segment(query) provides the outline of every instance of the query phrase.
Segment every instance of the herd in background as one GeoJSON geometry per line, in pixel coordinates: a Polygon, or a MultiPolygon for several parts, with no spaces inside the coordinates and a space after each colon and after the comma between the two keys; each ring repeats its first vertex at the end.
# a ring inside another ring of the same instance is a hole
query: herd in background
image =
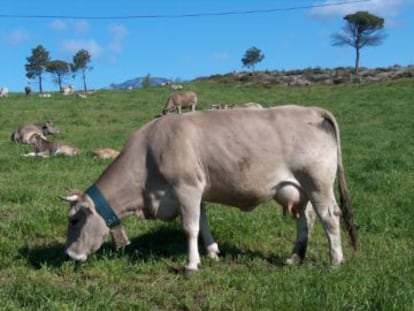
{"type": "MultiPolygon", "coordinates": [[[[49,141],[47,137],[49,135],[55,135],[60,133],[60,130],[54,126],[52,121],[48,120],[43,125],[35,124],[26,124],[21,126],[14,131],[11,136],[12,141],[18,144],[26,144],[31,145],[35,151],[24,154],[22,155],[26,157],[31,156],[47,157],[57,155],[75,156],[81,153],[79,149],[71,144],[65,142],[55,141],[49,141]]],[[[108,159],[112,159],[118,156],[119,152],[113,149],[107,148],[99,148],[93,151],[93,155],[95,158],[108,159]]]]}
{"type": "MultiPolygon", "coordinates": [[[[11,140],[18,144],[27,144],[33,147],[34,151],[22,155],[26,157],[32,156],[47,157],[57,155],[75,156],[79,154],[80,150],[71,144],[59,141],[50,141],[47,136],[59,134],[60,130],[55,126],[51,120],[47,120],[44,124],[25,124],[17,128],[11,135],[11,140]]],[[[188,109],[194,113],[198,102],[197,94],[192,91],[174,91],[168,98],[161,114],[165,115],[174,112],[181,114],[183,109],[188,109]]],[[[208,110],[223,110],[244,108],[245,109],[262,109],[263,105],[253,102],[249,102],[241,104],[230,104],[214,105],[208,110]]],[[[98,148],[92,152],[94,158],[105,159],[114,159],[119,155],[119,151],[109,148],[98,148]]],[[[73,86],[70,85],[61,89],[62,95],[69,95],[73,93],[73,86]]],[[[8,88],[0,88],[0,97],[8,97],[8,88]]],[[[26,96],[32,96],[32,90],[28,85],[24,90],[26,96]]],[[[44,96],[49,94],[39,94],[44,96]]]]}

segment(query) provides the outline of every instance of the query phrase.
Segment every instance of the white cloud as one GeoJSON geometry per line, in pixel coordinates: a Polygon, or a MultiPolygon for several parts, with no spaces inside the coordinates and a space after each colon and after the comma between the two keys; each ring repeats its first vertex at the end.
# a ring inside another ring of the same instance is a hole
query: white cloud
{"type": "Polygon", "coordinates": [[[343,17],[347,14],[354,13],[358,11],[369,11],[370,13],[378,15],[383,17],[386,16],[394,16],[398,15],[403,4],[413,0],[376,0],[356,2],[352,1],[354,3],[344,4],[339,4],[344,0],[325,0],[323,1],[319,1],[313,4],[321,7],[316,7],[311,10],[310,14],[312,17],[321,18],[343,17]]]}
{"type": "Polygon", "coordinates": [[[67,29],[68,27],[67,22],[64,21],[59,19],[60,20],[55,20],[49,24],[49,28],[52,30],[57,31],[62,31],[67,29]]]}
{"type": "Polygon", "coordinates": [[[224,52],[217,52],[213,54],[213,59],[217,61],[226,61],[230,58],[229,57],[228,53],[224,52]]]}
{"type": "Polygon", "coordinates": [[[75,38],[61,40],[60,49],[67,57],[72,57],[77,52],[82,49],[84,49],[88,51],[93,61],[100,59],[114,65],[117,61],[117,57],[122,51],[123,45],[123,41],[129,33],[127,29],[123,25],[117,24],[108,25],[107,33],[103,39],[86,38],[81,32],[86,32],[89,27],[88,23],[79,21],[68,21],[57,20],[49,25],[52,30],[59,31],[65,31],[64,35],[66,35],[70,29],[72,32],[71,36],[73,37],[75,31],[80,36],[74,36],[75,38]]]}
{"type": "Polygon", "coordinates": [[[124,37],[129,33],[127,29],[122,25],[118,24],[113,24],[109,26],[109,32],[116,38],[122,39],[124,37]]]}
{"type": "Polygon", "coordinates": [[[103,48],[95,40],[89,39],[91,40],[64,40],[61,45],[61,48],[64,53],[72,56],[73,55],[80,50],[83,49],[87,50],[91,56],[92,59],[96,59],[100,57],[103,51],[103,48]]]}
{"type": "Polygon", "coordinates": [[[111,40],[108,46],[109,50],[116,53],[120,53],[122,50],[122,40],[127,36],[129,32],[128,31],[123,25],[117,24],[113,24],[109,26],[109,31],[111,38],[111,40]]]}
{"type": "Polygon", "coordinates": [[[76,33],[77,34],[83,34],[88,32],[89,30],[89,24],[87,21],[83,20],[71,20],[73,19],[67,20],[57,19],[55,20],[49,24],[49,29],[53,30],[54,31],[72,31],[76,33]]]}
{"type": "Polygon", "coordinates": [[[16,28],[9,32],[10,33],[6,36],[6,40],[9,44],[14,45],[19,45],[26,42],[30,42],[31,40],[31,35],[25,29],[21,28],[16,28]]]}

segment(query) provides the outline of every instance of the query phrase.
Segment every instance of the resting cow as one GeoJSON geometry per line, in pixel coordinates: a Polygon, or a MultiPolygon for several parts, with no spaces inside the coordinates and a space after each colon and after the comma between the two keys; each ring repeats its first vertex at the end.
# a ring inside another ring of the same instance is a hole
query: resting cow
{"type": "Polygon", "coordinates": [[[238,109],[262,109],[263,107],[261,104],[253,102],[246,102],[248,103],[238,104],[234,104],[230,105],[226,104],[220,105],[212,105],[211,110],[219,110],[238,109]]]}
{"type": "Polygon", "coordinates": [[[29,144],[29,141],[33,134],[38,134],[42,136],[42,137],[46,139],[46,136],[52,134],[52,135],[57,134],[60,132],[58,128],[54,127],[53,123],[50,119],[43,124],[44,125],[30,124],[24,125],[20,127],[13,132],[11,136],[11,140],[17,143],[29,144]]]}
{"type": "Polygon", "coordinates": [[[6,87],[2,87],[4,88],[0,88],[0,98],[7,97],[8,97],[9,91],[10,90],[6,87]]]}
{"type": "Polygon", "coordinates": [[[51,142],[46,139],[41,135],[35,133],[30,137],[29,143],[35,147],[35,152],[24,154],[24,156],[32,156],[47,157],[61,154],[62,155],[70,156],[74,156],[79,154],[79,149],[67,143],[61,142],[51,142]]]}
{"type": "Polygon", "coordinates": [[[73,93],[74,89],[75,88],[71,85],[67,85],[69,86],[62,87],[60,91],[63,95],[69,95],[73,93]]]}
{"type": "Polygon", "coordinates": [[[182,92],[175,92],[170,95],[164,108],[162,112],[164,115],[168,113],[176,111],[180,114],[181,114],[182,110],[182,108],[187,108],[192,110],[190,111],[195,111],[197,103],[197,96],[195,92],[189,91],[186,91],[182,92]]]}
{"type": "Polygon", "coordinates": [[[202,202],[206,201],[237,207],[244,211],[249,211],[262,202],[274,199],[286,209],[298,214],[296,242],[291,256],[287,260],[288,265],[299,263],[305,256],[309,233],[315,218],[315,210],[327,235],[331,264],[338,265],[344,261],[340,234],[340,216],[342,211],[352,244],[356,249],[356,234],[346,186],[341,151],[338,125],[333,114],[319,107],[282,106],[269,109],[238,109],[223,111],[202,111],[180,116],[170,115],[153,120],[133,133],[129,138],[120,154],[107,168],[88,190],[60,197],[70,202],[68,234],[65,252],[71,259],[85,261],[89,255],[99,249],[109,232],[120,245],[129,243],[120,224],[120,219],[132,215],[169,220],[181,215],[182,225],[188,241],[188,256],[186,270],[197,270],[200,263],[198,247],[198,235],[200,230],[209,257],[218,258],[219,248],[210,231],[202,202]],[[341,208],[337,206],[334,194],[334,185],[337,174],[338,180],[341,208]]]}
{"type": "Polygon", "coordinates": [[[109,148],[98,148],[93,151],[93,155],[95,159],[114,159],[119,155],[119,151],[109,148]]]}

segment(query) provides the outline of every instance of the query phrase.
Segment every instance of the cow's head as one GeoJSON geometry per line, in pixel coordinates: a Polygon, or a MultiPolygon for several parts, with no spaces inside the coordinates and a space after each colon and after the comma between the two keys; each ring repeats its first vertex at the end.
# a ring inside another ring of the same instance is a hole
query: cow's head
{"type": "Polygon", "coordinates": [[[46,135],[53,134],[59,134],[59,129],[55,127],[54,126],[52,121],[49,120],[45,122],[45,123],[42,127],[43,134],[46,136],[46,135]]]}
{"type": "Polygon", "coordinates": [[[96,251],[100,248],[109,232],[109,229],[104,220],[96,211],[93,201],[86,195],[79,191],[76,191],[67,196],[60,196],[61,199],[70,203],[70,208],[68,216],[68,222],[67,242],[65,248],[65,253],[72,259],[78,261],[84,261],[87,259],[88,255],[96,251]]]}

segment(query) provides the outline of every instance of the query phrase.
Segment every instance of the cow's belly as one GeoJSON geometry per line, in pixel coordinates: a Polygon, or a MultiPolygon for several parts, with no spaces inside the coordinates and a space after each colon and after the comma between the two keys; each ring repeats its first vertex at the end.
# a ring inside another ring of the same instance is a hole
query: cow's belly
{"type": "Polygon", "coordinates": [[[241,180],[242,179],[235,179],[225,180],[221,180],[211,184],[210,186],[204,194],[203,199],[206,201],[222,204],[234,206],[247,211],[251,210],[258,205],[274,198],[278,190],[278,185],[284,181],[293,180],[288,174],[284,173],[263,174],[255,175],[250,178],[241,180]]]}

